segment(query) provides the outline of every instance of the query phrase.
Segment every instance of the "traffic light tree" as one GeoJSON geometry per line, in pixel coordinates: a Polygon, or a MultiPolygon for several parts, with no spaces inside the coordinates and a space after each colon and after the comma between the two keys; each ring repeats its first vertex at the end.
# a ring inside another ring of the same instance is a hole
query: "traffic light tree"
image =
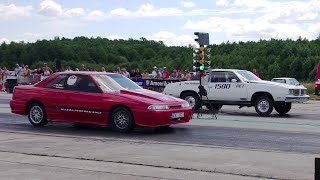
{"type": "MultiPolygon", "coordinates": [[[[207,92],[203,86],[201,80],[202,82],[202,78],[205,74],[205,71],[209,69],[210,69],[210,63],[211,65],[210,58],[210,48],[207,49],[208,55],[205,54],[205,46],[208,46],[209,44],[209,34],[207,33],[200,32],[196,32],[193,34],[197,36],[198,37],[194,40],[199,44],[199,48],[195,47],[192,49],[194,50],[193,55],[193,70],[199,73],[200,79],[199,77],[199,82],[200,84],[198,88],[199,88],[199,92],[198,92],[200,99],[199,98],[201,105],[202,103],[202,96],[207,96],[207,92]]],[[[201,109],[202,105],[201,107],[200,105],[200,111],[201,109]]]]}

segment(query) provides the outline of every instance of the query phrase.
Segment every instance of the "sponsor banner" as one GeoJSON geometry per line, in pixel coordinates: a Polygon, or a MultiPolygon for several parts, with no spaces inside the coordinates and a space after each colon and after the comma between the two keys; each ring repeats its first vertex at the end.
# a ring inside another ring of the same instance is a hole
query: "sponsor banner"
{"type": "Polygon", "coordinates": [[[132,80],[133,81],[141,87],[144,88],[145,84],[145,80],[144,79],[140,79],[134,78],[130,80],[132,80]]]}
{"type": "Polygon", "coordinates": [[[168,84],[182,81],[180,80],[164,80],[150,79],[146,79],[145,82],[145,87],[163,87],[163,88],[168,84]]]}
{"type": "Polygon", "coordinates": [[[166,86],[167,85],[171,83],[179,82],[180,81],[185,81],[183,80],[169,80],[153,79],[139,79],[133,78],[131,80],[138,84],[140,87],[154,91],[161,92],[163,92],[163,90],[166,86]]]}
{"type": "Polygon", "coordinates": [[[158,92],[163,92],[164,89],[166,85],[172,83],[182,81],[180,80],[165,80],[149,79],[131,79],[141,87],[158,92]]]}

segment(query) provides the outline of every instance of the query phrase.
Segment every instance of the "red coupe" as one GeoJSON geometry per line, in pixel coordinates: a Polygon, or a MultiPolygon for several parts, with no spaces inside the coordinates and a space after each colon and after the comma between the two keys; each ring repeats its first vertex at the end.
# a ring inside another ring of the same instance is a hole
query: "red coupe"
{"type": "Polygon", "coordinates": [[[14,88],[13,96],[10,105],[12,113],[27,115],[31,124],[35,126],[44,126],[49,122],[47,121],[85,123],[106,126],[110,125],[115,130],[121,132],[127,132],[133,129],[134,126],[145,126],[156,127],[189,122],[192,116],[192,110],[187,102],[183,100],[149,90],[143,89],[129,79],[119,74],[109,73],[85,72],[65,72],[57,73],[42,81],[34,85],[18,86],[14,88]]]}

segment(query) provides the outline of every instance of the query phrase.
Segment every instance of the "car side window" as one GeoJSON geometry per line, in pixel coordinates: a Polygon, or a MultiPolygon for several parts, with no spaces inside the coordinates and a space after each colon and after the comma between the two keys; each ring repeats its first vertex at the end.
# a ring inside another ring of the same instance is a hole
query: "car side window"
{"type": "Polygon", "coordinates": [[[99,89],[90,77],[85,75],[70,75],[67,79],[66,86],[65,90],[75,91],[84,92],[97,93],[101,93],[99,89]]]}
{"type": "Polygon", "coordinates": [[[217,83],[218,82],[226,82],[226,80],[225,75],[226,77],[225,72],[212,72],[211,77],[211,82],[217,83]]]}
{"type": "Polygon", "coordinates": [[[240,80],[233,72],[226,72],[226,76],[225,79],[226,77],[226,82],[232,82],[233,79],[237,81],[235,82],[238,82],[239,84],[240,80]]]}
{"type": "Polygon", "coordinates": [[[67,76],[66,74],[63,74],[56,77],[56,78],[52,80],[47,84],[44,86],[45,88],[58,89],[64,89],[65,87],[65,83],[67,76]]]}
{"type": "Polygon", "coordinates": [[[232,82],[233,79],[237,81],[235,82],[241,82],[239,78],[232,72],[228,72],[221,71],[217,72],[212,72],[211,77],[211,82],[215,83],[222,82],[232,82]]]}

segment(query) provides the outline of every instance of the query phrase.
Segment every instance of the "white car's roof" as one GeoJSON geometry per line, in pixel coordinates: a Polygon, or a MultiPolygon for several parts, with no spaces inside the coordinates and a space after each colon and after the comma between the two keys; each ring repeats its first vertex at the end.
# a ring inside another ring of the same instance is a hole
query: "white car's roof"
{"type": "MultiPolygon", "coordinates": [[[[236,69],[212,69],[212,71],[242,71],[242,70],[236,69]]],[[[243,71],[247,71],[245,70],[243,70],[243,71]]]]}
{"type": "Polygon", "coordinates": [[[272,79],[294,79],[296,78],[284,77],[279,77],[275,78],[272,79]]]}

